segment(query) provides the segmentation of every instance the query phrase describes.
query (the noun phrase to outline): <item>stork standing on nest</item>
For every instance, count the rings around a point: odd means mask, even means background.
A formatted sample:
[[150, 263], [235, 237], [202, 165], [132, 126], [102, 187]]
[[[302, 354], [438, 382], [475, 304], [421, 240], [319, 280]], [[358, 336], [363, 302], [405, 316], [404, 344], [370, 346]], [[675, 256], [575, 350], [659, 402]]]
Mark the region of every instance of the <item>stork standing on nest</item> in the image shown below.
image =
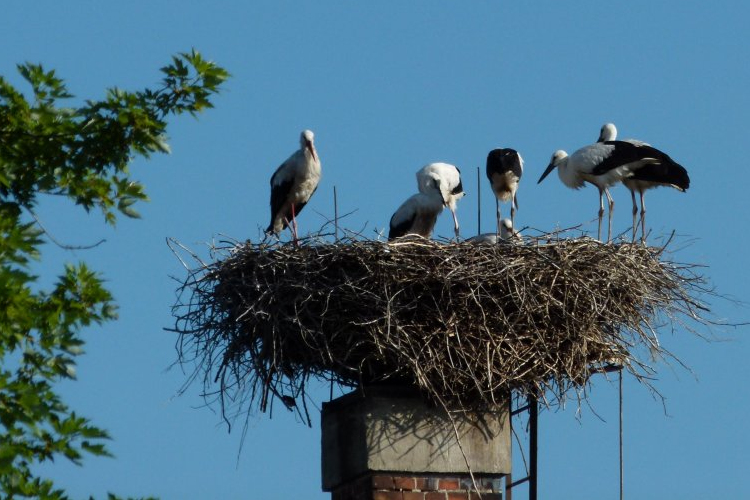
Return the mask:
[[425, 180], [424, 191], [411, 196], [398, 208], [391, 218], [388, 239], [391, 240], [409, 234], [416, 234], [427, 238], [431, 237], [438, 215], [443, 211], [444, 201], [440, 187], [440, 179], [428, 176]]
[[[633, 207], [632, 212], [633, 220], [632, 237], [634, 242], [637, 235], [637, 220], [638, 208], [635, 193], [639, 192], [640, 202], [640, 209], [641, 241], [645, 243], [646, 238], [645, 227], [645, 215], [646, 211], [644, 199], [645, 191], [649, 189], [661, 186], [670, 186], [684, 193], [689, 187], [690, 180], [686, 169], [672, 160], [669, 156], [654, 148], [647, 143], [633, 139], [623, 140], [638, 147], [653, 149], [653, 156], [661, 156], [661, 162], [646, 165], [634, 172], [632, 176], [622, 180], [623, 184], [630, 190]], [[598, 142], [603, 143], [616, 140], [617, 130], [614, 124], [606, 123], [601, 128]]]
[[571, 189], [581, 189], [587, 182], [596, 186], [599, 191], [600, 208], [598, 214], [598, 234], [597, 239], [601, 239], [601, 228], [604, 211], [603, 197], [606, 195], [609, 204], [608, 221], [608, 242], [611, 242], [612, 222], [612, 214], [614, 206], [614, 202], [608, 188], [626, 178], [630, 177], [640, 169], [647, 165], [661, 163], [664, 159], [665, 154], [653, 148], [644, 148], [629, 142], [621, 141], [609, 141], [596, 143], [582, 147], [569, 156], [564, 150], [555, 151], [548, 166], [539, 179], [538, 184], [556, 167], [561, 181]]
[[523, 171], [523, 159], [516, 150], [508, 148], [494, 149], [488, 154], [486, 164], [486, 174], [496, 198], [496, 206], [498, 233], [503, 230], [501, 223], [500, 201], [505, 202], [510, 201], [511, 205], [511, 225], [515, 228], [515, 212], [518, 207], [517, 198], [516, 194]]
[[465, 195], [462, 184], [460, 175], [460, 171], [456, 166], [445, 163], [430, 163], [416, 173], [418, 188], [421, 193], [426, 194], [433, 192], [436, 186], [443, 201], [443, 205], [449, 208], [452, 214], [454, 225], [454, 231], [457, 239], [459, 235], [459, 225], [456, 213], [457, 202]]
[[314, 133], [310, 130], [303, 130], [300, 135], [300, 149], [293, 153], [274, 173], [270, 180], [271, 190], [270, 204], [271, 208], [271, 222], [266, 230], [268, 234], [278, 234], [291, 224], [291, 228], [294, 241], [298, 241], [296, 217], [302, 210], [316, 190], [321, 177], [321, 164], [314, 145]]

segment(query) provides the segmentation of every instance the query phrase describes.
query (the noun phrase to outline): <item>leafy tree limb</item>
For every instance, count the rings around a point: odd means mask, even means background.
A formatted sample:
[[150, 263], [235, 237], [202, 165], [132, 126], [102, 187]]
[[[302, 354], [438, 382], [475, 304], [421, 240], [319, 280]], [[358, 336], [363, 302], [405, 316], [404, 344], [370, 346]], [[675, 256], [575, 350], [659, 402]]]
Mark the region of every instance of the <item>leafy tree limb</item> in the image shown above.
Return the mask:
[[40, 64], [20, 64], [17, 69], [32, 89], [28, 98], [0, 76], [0, 368], [0, 490], [5, 498], [69, 498], [49, 479], [39, 477], [33, 472], [34, 465], [63, 457], [79, 465], [85, 455], [110, 456], [105, 445], [110, 438], [107, 432], [71, 410], [56, 393], [53, 384], [64, 379], [75, 379], [75, 358], [83, 353], [81, 329], [115, 319], [117, 315], [112, 296], [103, 286], [101, 276], [83, 263], [66, 265], [51, 289], [39, 291], [29, 265], [41, 259], [40, 246], [50, 237], [32, 214], [41, 194], [65, 196], [88, 211], [99, 208], [106, 223], [114, 226], [118, 216], [139, 217], [134, 204], [148, 200], [143, 185], [131, 178], [128, 166], [135, 157], [169, 152], [166, 135], [168, 117], [188, 112], [192, 115], [212, 106], [211, 99], [229, 76], [227, 71], [193, 51], [172, 57], [172, 63], [160, 69], [164, 76], [160, 87], [133, 92], [112, 87], [101, 101], [86, 100], [82, 107], [67, 107], [63, 104], [73, 97], [54, 70], [45, 70]]

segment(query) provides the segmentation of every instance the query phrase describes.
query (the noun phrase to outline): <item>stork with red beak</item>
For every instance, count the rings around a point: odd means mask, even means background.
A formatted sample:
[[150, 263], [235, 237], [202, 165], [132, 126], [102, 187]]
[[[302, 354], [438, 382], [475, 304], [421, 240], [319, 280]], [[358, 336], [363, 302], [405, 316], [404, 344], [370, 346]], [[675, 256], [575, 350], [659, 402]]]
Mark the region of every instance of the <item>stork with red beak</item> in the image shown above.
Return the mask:
[[314, 133], [310, 130], [303, 130], [300, 136], [300, 149], [295, 152], [283, 163], [276, 170], [270, 180], [271, 190], [270, 206], [271, 210], [271, 222], [266, 230], [268, 234], [277, 234], [290, 225], [294, 241], [298, 240], [296, 217], [308, 202], [316, 190], [321, 177], [321, 164], [314, 143]]

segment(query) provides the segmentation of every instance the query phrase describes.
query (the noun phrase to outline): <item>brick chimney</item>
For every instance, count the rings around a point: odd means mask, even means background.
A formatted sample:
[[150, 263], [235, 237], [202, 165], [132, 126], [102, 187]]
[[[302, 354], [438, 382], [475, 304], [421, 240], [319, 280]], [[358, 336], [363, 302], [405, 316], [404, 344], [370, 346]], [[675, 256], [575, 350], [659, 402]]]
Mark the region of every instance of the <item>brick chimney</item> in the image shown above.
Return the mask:
[[323, 405], [322, 418], [322, 464], [323, 490], [332, 492], [333, 500], [501, 500], [501, 479], [511, 472], [511, 439], [508, 413], [457, 414], [452, 422], [443, 409], [429, 405], [412, 389], [388, 387], [373, 387], [358, 390]]

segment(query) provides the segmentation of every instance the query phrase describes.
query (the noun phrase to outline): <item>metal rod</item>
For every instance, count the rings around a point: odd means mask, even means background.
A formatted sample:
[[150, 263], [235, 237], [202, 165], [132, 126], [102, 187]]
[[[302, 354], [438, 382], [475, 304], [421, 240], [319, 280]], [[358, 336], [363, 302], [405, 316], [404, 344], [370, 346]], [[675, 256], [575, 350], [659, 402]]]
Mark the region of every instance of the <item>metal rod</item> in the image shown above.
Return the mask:
[[481, 186], [480, 171], [480, 167], [477, 167], [477, 226], [477, 235], [481, 234]]
[[499, 241], [500, 230], [501, 218], [499, 199], [498, 198], [495, 199], [496, 203], [496, 235]]
[[[333, 187], [334, 209], [335, 240], [337, 244], [339, 240], [338, 208], [337, 199], [337, 190], [335, 184]], [[330, 386], [330, 392], [329, 401], [333, 401], [334, 381], [331, 377]]]
[[[512, 477], [512, 462], [511, 464], [511, 472], [506, 475], [505, 480], [505, 500], [512, 500], [512, 489], [514, 485]], [[514, 434], [513, 431], [513, 425], [512, 396], [512, 392], [508, 395], [508, 399], [509, 423], [509, 434], [511, 441], [511, 462], [512, 460], [512, 438]]]
[[623, 486], [624, 482], [623, 467], [623, 371], [621, 367], [619, 373], [619, 496], [620, 500], [623, 500], [624, 496], [624, 490]]
[[538, 471], [537, 466], [538, 430], [538, 405], [537, 398], [531, 394], [528, 399], [529, 403], [530, 435], [530, 466], [529, 475], [530, 479], [529, 486], [529, 500], [537, 500]]
[[339, 232], [338, 216], [337, 193], [336, 186], [334, 184], [333, 188], [334, 202], [334, 212], [335, 234], [335, 240], [338, 244], [339, 238], [338, 234]]

